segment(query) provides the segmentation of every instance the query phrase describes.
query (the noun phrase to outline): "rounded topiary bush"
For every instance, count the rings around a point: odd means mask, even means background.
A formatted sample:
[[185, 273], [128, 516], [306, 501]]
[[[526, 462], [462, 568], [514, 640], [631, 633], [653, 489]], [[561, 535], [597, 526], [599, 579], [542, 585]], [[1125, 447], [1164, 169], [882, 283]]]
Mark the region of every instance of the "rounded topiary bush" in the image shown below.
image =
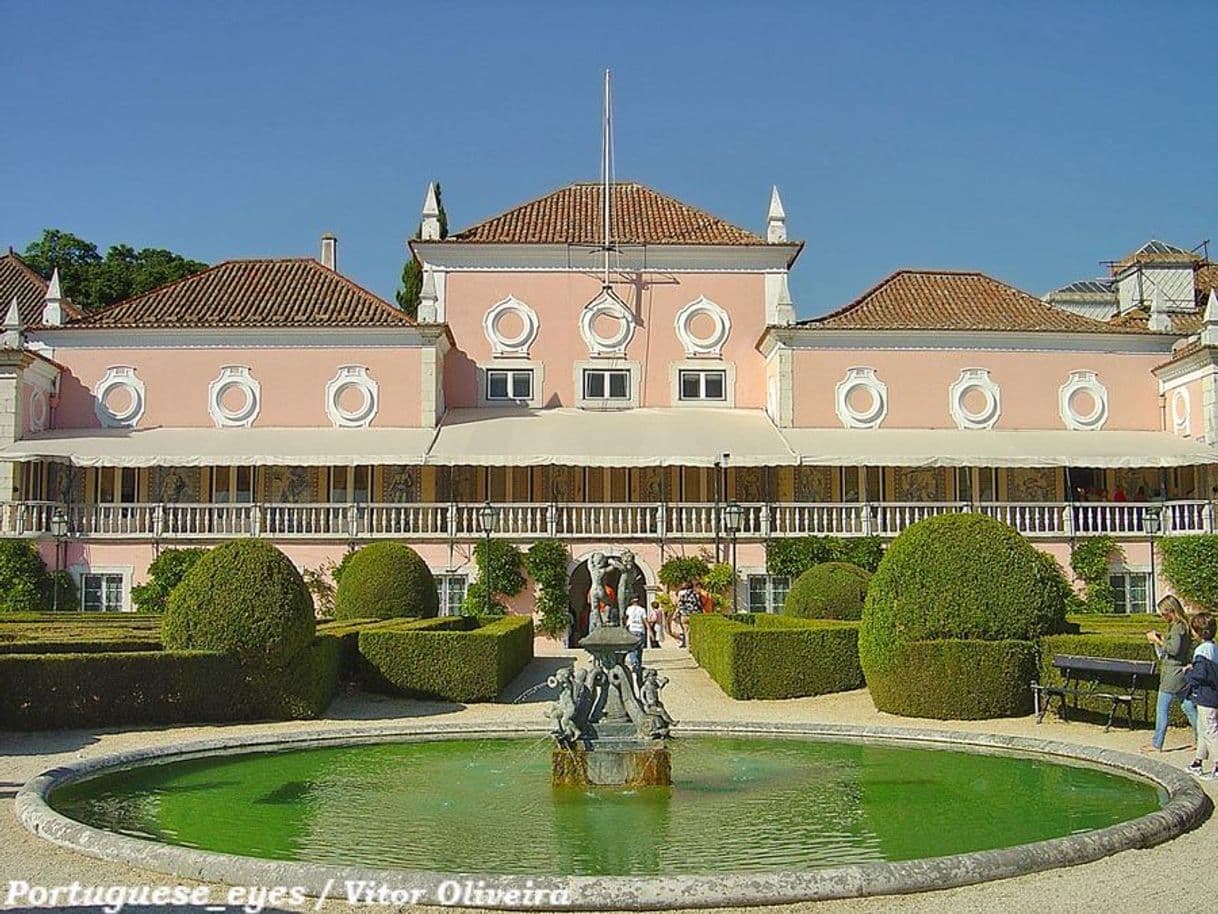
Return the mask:
[[337, 619], [380, 619], [398, 617], [434, 617], [438, 615], [438, 595], [434, 577], [424, 560], [411, 548], [401, 543], [383, 542], [363, 547], [346, 559], [335, 597], [335, 614]]
[[858, 620], [861, 616], [871, 574], [862, 568], [846, 562], [827, 562], [811, 567], [793, 582], [786, 598], [783, 610], [785, 615], [803, 618], [819, 619]]
[[243, 539], [220, 545], [199, 558], [170, 594], [162, 624], [162, 636], [166, 648], [222, 651], [239, 656], [243, 661], [255, 663], [268, 670], [282, 670], [295, 660], [314, 639], [315, 622], [312, 598], [299, 571], [281, 551], [263, 540]]
[[[954, 514], [929, 518], [910, 527], [892, 542], [872, 579], [864, 606], [859, 637], [860, 660], [876, 707], [894, 713], [957, 719], [991, 715], [994, 709], [1008, 708], [1005, 713], [1021, 713], [1031, 698], [1027, 680], [1021, 681], [1025, 661], [997, 664], [971, 664], [948, 659], [964, 652], [981, 656], [967, 642], [1023, 642], [1030, 653], [1039, 637], [1065, 630], [1067, 587], [1058, 565], [1044, 556], [1012, 528], [982, 514]], [[913, 697], [928, 694], [940, 695], [937, 709]], [[932, 650], [920, 645], [927, 642], [946, 642]]]

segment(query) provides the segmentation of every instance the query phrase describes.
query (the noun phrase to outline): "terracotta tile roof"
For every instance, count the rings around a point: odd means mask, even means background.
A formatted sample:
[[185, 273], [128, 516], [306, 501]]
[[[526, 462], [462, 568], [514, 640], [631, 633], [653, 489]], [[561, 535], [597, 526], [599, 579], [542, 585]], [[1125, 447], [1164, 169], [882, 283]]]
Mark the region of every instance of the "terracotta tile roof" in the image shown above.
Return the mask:
[[1186, 264], [1202, 262], [1203, 258], [1195, 253], [1155, 239], [1151, 239], [1139, 248], [1124, 257], [1112, 265], [1112, 272], [1116, 274], [1126, 268], [1136, 264], [1153, 263], [1159, 264], [1168, 263], [1177, 263]]
[[[1203, 312], [1187, 313], [1169, 312], [1171, 328], [1168, 333], [1184, 335], [1196, 333], [1200, 328], [1203, 318]], [[1149, 332], [1148, 324], [1149, 320], [1148, 312], [1143, 308], [1135, 308], [1112, 318], [1109, 322], [1111, 326], [1138, 330], [1142, 332]]]
[[231, 260], [87, 315], [66, 326], [73, 328], [170, 328], [357, 327], [410, 325], [414, 323], [404, 312], [311, 258]]
[[[600, 244], [603, 235], [602, 186], [598, 183], [575, 183], [516, 207], [448, 237], [445, 242], [523, 244]], [[712, 215], [638, 183], [620, 182], [614, 184], [611, 205], [611, 228], [614, 241], [626, 244], [738, 245], [766, 245], [764, 238]]]
[[892, 274], [848, 305], [827, 315], [801, 322], [801, 326], [826, 329], [953, 330], [1109, 333], [1143, 332], [1134, 329], [1115, 326], [1056, 308], [1027, 293], [978, 272], [901, 270]]
[[[48, 281], [26, 264], [20, 256], [10, 249], [6, 254], [0, 256], [0, 318], [6, 312], [15, 294], [18, 301], [18, 309], [24, 328], [41, 326], [43, 308], [48, 285]], [[65, 298], [63, 305], [65, 313], [70, 316], [79, 316], [79, 311]]]
[[1194, 275], [1194, 282], [1197, 306], [1204, 313], [1210, 291], [1218, 288], [1218, 264], [1210, 262], [1203, 262], [1199, 267]]

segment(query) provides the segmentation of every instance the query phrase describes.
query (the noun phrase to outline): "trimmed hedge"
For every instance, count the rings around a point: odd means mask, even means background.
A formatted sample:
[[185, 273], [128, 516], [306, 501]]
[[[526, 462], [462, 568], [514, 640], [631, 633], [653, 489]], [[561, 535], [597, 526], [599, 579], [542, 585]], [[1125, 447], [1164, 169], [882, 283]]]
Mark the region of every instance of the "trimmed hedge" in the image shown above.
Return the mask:
[[434, 578], [425, 561], [410, 547], [398, 542], [377, 542], [361, 548], [346, 560], [338, 582], [334, 604], [336, 620], [437, 617], [439, 609], [438, 594]]
[[281, 551], [265, 541], [244, 538], [218, 546], [197, 560], [170, 596], [162, 624], [162, 636], [167, 649], [211, 650], [235, 654], [252, 669], [279, 670], [287, 668], [314, 639], [315, 625], [312, 597], [297, 569]]
[[[1057, 563], [1038, 550], [1012, 528], [982, 514], [957, 514], [932, 517], [912, 525], [893, 541], [873, 577], [867, 594], [859, 636], [860, 660], [877, 709], [902, 715], [968, 719], [983, 709], [1000, 709], [1001, 714], [1025, 713], [1034, 666], [1026, 669], [1029, 647], [963, 648], [961, 642], [1020, 642], [1029, 646], [1043, 635], [1060, 633], [1068, 628], [1065, 616], [1069, 587]], [[912, 645], [939, 641], [954, 642], [954, 646], [940, 649]], [[965, 675], [973, 697], [957, 687]], [[927, 664], [943, 663], [938, 675]], [[943, 702], [937, 711], [929, 695]]]
[[252, 685], [257, 695], [260, 715], [276, 719], [316, 718], [325, 712], [338, 690], [342, 651], [342, 641], [336, 636], [318, 636], [285, 671], [264, 681], [253, 680]]
[[1163, 574], [1180, 597], [1197, 608], [1211, 612], [1218, 612], [1218, 534], [1197, 534], [1191, 535], [1166, 537], [1159, 540], [1159, 547], [1163, 557]]
[[860, 620], [869, 582], [872, 576], [868, 571], [846, 562], [826, 562], [813, 567], [798, 577], [791, 586], [782, 611], [787, 616], [810, 619]]
[[971, 720], [1028, 714], [1032, 708], [1031, 685], [1037, 674], [1037, 646], [1034, 642], [1013, 640], [940, 640], [913, 642], [902, 646], [897, 657], [897, 672], [867, 682], [877, 708], [906, 716], [947, 720]]
[[738, 699], [775, 699], [824, 694], [861, 688], [864, 684], [858, 653], [858, 627], [855, 623], [826, 620], [814, 620], [764, 614], [723, 616], [718, 614], [698, 614], [690, 619], [690, 650], [694, 658], [730, 697]]
[[357, 637], [361, 663], [372, 676], [364, 679], [364, 687], [417, 697], [462, 702], [493, 701], [533, 657], [533, 626], [531, 616], [512, 616], [490, 618], [446, 617], [389, 627], [361, 631]]

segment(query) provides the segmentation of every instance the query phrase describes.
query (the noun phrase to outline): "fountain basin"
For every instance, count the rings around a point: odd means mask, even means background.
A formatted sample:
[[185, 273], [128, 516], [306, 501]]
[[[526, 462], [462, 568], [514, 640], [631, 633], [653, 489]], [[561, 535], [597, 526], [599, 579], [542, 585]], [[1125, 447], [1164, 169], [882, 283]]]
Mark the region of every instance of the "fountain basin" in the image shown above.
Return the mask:
[[[448, 872], [506, 889], [557, 890], [567, 894], [554, 907], [583, 909], [715, 906], [905, 892], [958, 885], [1096, 859], [1122, 849], [1157, 844], [1200, 822], [1210, 811], [1208, 799], [1187, 774], [1160, 763], [1106, 750], [997, 736], [879, 728], [689, 724], [682, 732], [730, 742], [763, 738], [766, 746], [742, 757], [768, 760], [759, 771], [702, 771], [696, 784], [686, 781], [685, 749], [692, 763], [707, 744], [684, 738], [673, 743], [678, 755], [674, 787], [637, 791], [645, 795], [629, 815], [642, 814], [650, 830], [630, 832], [638, 823], [621, 821], [622, 801], [603, 807], [604, 791], [557, 798], [540, 811], [536, 800], [521, 805], [558, 818], [548, 834], [517, 818], [501, 859], [485, 852], [500, 843], [483, 837], [471, 859], [413, 857], [405, 860], [376, 858], [342, 822], [342, 851], [305, 860], [259, 859], [282, 853], [274, 848], [198, 849], [102, 830], [65, 816], [48, 806], [72, 795], [65, 788], [103, 770], [167, 760], [201, 762], [202, 785], [227, 779], [223, 766], [256, 761], [249, 753], [286, 749], [386, 748], [382, 744], [475, 738], [507, 757], [521, 732], [478, 731], [460, 727], [377, 729], [294, 735], [275, 741], [222, 740], [85, 761], [46, 773], [23, 787], [16, 802], [21, 820], [36, 833], [85, 853], [173, 874], [230, 883], [300, 885], [315, 893], [324, 892], [328, 880], [365, 880], [434, 894]], [[1012, 836], [1016, 846], [959, 843], [926, 853], [900, 849], [902, 840], [932, 811], [953, 803], [913, 802], [911, 790], [954, 755], [974, 768], [956, 787], [995, 779], [996, 795], [1011, 792], [988, 762], [1013, 763], [1012, 753], [1073, 792], [1095, 775], [1113, 790], [1127, 782], [1136, 801], [1106, 821], [1067, 821], [1054, 837]], [[791, 799], [827, 777], [815, 768], [786, 790], [783, 780], [825, 758], [797, 748], [825, 746], [826, 740], [875, 757], [868, 777], [837, 771], [836, 782], [864, 790], [836, 794], [859, 802], [826, 809], [818, 825], [793, 814]], [[843, 853], [840, 847], [817, 861], [799, 857], [811, 838], [849, 830], [861, 814], [872, 840]], [[262, 821], [312, 801], [288, 781], [251, 796], [250, 808]], [[953, 805], [965, 812], [954, 831], [935, 827], [934, 833], [962, 840], [988, 822], [1039, 819], [971, 806], [957, 793]], [[770, 826], [781, 848], [769, 863], [758, 866], [754, 835], [742, 833], [749, 823]], [[159, 802], [170, 806], [201, 795], [200, 783], [169, 779]], [[412, 848], [432, 848], [416, 822], [405, 816], [393, 839]], [[536, 739], [531, 764], [548, 797], [549, 757]], [[931, 765], [894, 765], [890, 753], [905, 749], [931, 752]], [[864, 794], [878, 790], [910, 800], [870, 812]], [[664, 840], [639, 852], [624, 836], [658, 831]], [[433, 792], [452, 783], [449, 769], [434, 768]], [[147, 786], [160, 777], [153, 768], [129, 775]], [[331, 809], [314, 806], [314, 824], [332, 821]], [[147, 836], [197, 843], [198, 835], [151, 835]], [[565, 873], [537, 862], [566, 859]], [[555, 857], [564, 846], [588, 853]], [[281, 771], [292, 755], [271, 757]], [[447, 830], [447, 845], [459, 843], [460, 833]], [[703, 814], [695, 832], [685, 816]], [[425, 810], [416, 804], [414, 820], [426, 820]], [[485, 820], [469, 824], [485, 837]], [[655, 847], [672, 847], [673, 853], [656, 856]]]

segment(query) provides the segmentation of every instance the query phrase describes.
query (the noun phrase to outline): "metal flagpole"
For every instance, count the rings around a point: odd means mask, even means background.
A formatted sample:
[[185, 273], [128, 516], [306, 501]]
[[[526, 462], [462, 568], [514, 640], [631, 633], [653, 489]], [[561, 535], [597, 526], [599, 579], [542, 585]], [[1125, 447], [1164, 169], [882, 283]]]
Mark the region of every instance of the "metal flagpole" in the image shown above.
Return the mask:
[[612, 167], [611, 144], [611, 75], [610, 70], [606, 68], [604, 80], [603, 143], [602, 154], [603, 232], [603, 286], [606, 290], [610, 289], [609, 272], [610, 268]]

